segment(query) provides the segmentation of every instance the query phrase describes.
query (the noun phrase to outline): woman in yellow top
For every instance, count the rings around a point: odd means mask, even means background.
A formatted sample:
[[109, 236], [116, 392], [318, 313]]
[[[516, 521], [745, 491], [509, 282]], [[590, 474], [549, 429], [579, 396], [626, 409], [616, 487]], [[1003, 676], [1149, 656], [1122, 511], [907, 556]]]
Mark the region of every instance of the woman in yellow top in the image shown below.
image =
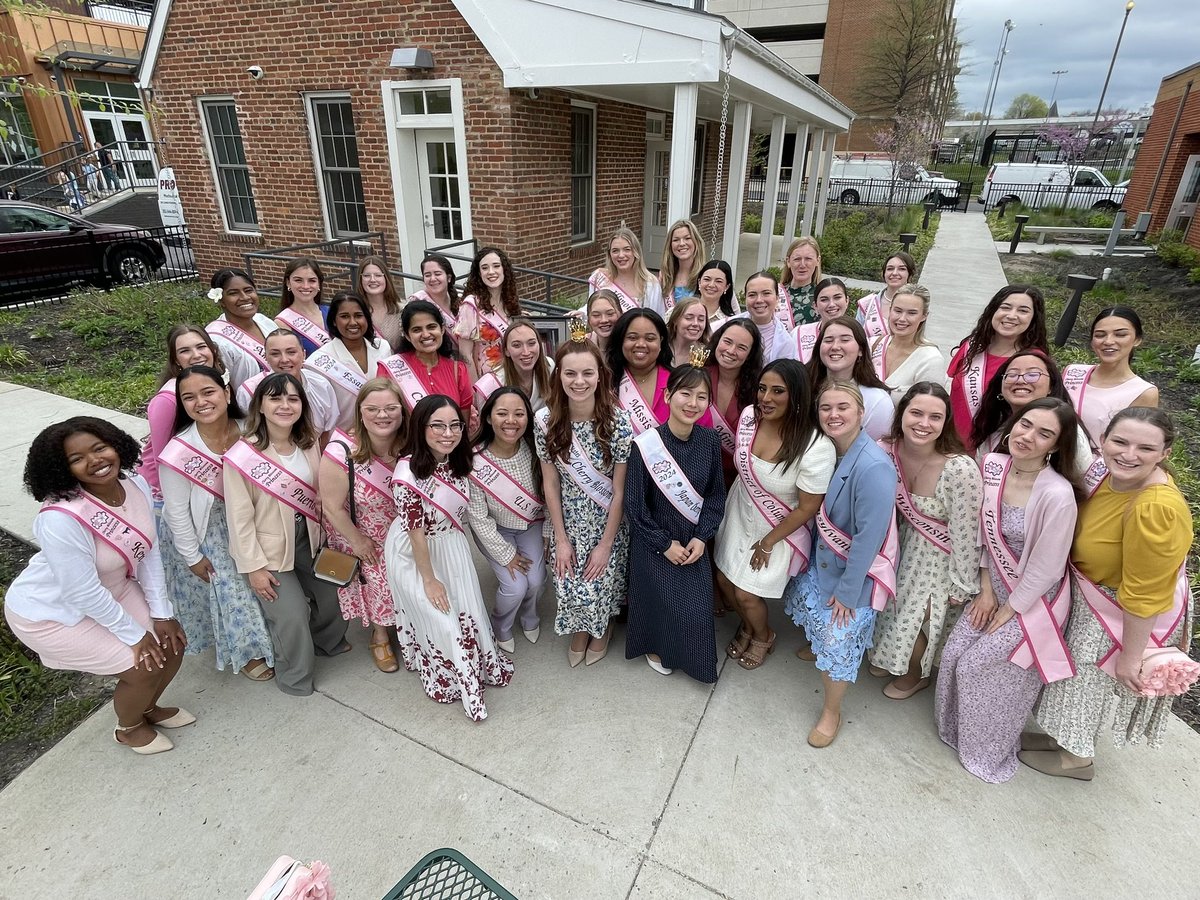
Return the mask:
[[1072, 617], [1065, 637], [1077, 671], [1076, 676], [1047, 685], [1035, 711], [1037, 722], [1048, 734], [1023, 734], [1020, 761], [1045, 774], [1088, 780], [1092, 778], [1095, 739], [1105, 724], [1111, 722], [1117, 747], [1147, 737], [1152, 747], [1161, 744], [1173, 697], [1140, 697], [1142, 656], [1148, 647], [1177, 645], [1184, 636], [1188, 590], [1182, 567], [1193, 538], [1189, 507], [1169, 473], [1162, 467], [1176, 434], [1168, 414], [1156, 408], [1132, 407], [1116, 413], [1102, 437], [1101, 452], [1106, 473], [1097, 465], [1088, 473], [1091, 496], [1080, 505], [1071, 557], [1073, 574]]

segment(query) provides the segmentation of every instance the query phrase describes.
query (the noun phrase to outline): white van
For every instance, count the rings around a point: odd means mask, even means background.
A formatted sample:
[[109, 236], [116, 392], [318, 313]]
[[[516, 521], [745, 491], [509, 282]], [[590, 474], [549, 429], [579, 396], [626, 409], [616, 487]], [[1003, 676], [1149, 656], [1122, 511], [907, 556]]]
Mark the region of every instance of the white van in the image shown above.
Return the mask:
[[1098, 169], [1087, 166], [1076, 167], [1073, 185], [1068, 167], [1061, 163], [996, 163], [991, 166], [977, 199], [987, 209], [993, 207], [1002, 201], [1011, 202], [1018, 201], [1031, 208], [1055, 207], [1088, 208], [1104, 210], [1117, 210], [1124, 200], [1126, 188], [1112, 185]]
[[882, 205], [889, 203], [905, 205], [931, 200], [942, 206], [953, 206], [959, 198], [959, 182], [930, 175], [921, 165], [904, 162], [893, 167], [891, 160], [880, 158], [835, 158], [831, 169], [829, 199], [847, 205], [865, 204]]

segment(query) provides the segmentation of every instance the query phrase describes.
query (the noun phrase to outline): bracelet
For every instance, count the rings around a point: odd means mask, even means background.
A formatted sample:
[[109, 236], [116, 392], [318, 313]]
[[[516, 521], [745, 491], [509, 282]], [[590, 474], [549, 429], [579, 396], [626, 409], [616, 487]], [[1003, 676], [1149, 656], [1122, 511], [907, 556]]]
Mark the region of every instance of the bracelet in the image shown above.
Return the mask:
[[157, 622], [166, 622], [175, 621], [175, 617], [171, 616], [172, 617], [160, 618], [156, 617], [152, 617], [152, 621]]
[[756, 551], [769, 556], [772, 552], [774, 548], [768, 549], [764, 549], [760, 541], [754, 543], [751, 548]]

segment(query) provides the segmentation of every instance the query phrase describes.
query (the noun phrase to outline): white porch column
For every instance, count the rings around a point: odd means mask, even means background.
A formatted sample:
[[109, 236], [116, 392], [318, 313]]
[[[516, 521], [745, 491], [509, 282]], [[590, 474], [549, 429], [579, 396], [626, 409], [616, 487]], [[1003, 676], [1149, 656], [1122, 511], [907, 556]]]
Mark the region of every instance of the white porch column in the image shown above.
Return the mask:
[[791, 241], [795, 234], [798, 210], [800, 189], [805, 159], [805, 148], [810, 126], [806, 123], [798, 123], [795, 133], [795, 142], [789, 163], [791, 175], [784, 230], [785, 245]]
[[765, 188], [757, 266], [760, 270], [768, 266], [771, 253], [774, 220], [778, 197], [779, 178], [782, 159], [782, 147], [786, 121], [786, 117], [782, 115], [774, 115], [772, 122]]
[[817, 196], [816, 192], [822, 158], [822, 152], [825, 133], [825, 129], [815, 129], [813, 133], [811, 154], [807, 162], [807, 183], [804, 202], [805, 208], [800, 236], [811, 236], [813, 223], [817, 205]]
[[732, 132], [727, 136], [726, 145], [728, 158], [725, 168], [725, 216], [720, 258], [736, 265], [742, 221], [750, 138], [750, 123], [753, 106], [750, 102], [738, 100], [734, 103]]
[[667, 217], [668, 225], [676, 221], [689, 218], [692, 206], [692, 183], [695, 160], [695, 137], [698, 96], [698, 83], [675, 84], [670, 156]]
[[831, 132], [826, 134], [824, 139], [825, 149], [824, 156], [821, 166], [821, 185], [819, 201], [814, 231], [817, 236], [823, 234], [827, 203], [829, 194], [828, 183], [830, 178], [836, 135]]

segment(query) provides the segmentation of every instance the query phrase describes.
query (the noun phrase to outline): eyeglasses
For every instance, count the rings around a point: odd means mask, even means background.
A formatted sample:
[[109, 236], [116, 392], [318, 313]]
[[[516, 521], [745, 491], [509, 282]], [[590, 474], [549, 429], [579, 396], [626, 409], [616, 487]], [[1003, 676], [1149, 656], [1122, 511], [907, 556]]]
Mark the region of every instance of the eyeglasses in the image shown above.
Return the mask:
[[460, 420], [452, 423], [432, 422], [428, 423], [427, 427], [435, 433], [443, 435], [448, 433], [451, 434], [460, 434], [463, 430], [463, 424]]
[[398, 414], [403, 410], [401, 406], [397, 404], [381, 408], [380, 407], [366, 406], [362, 407], [362, 412], [364, 416], [374, 418], [382, 415], [390, 417]]
[[1023, 380], [1029, 384], [1036, 384], [1043, 376], [1048, 377], [1046, 372], [1035, 370], [1024, 372], [1006, 372], [1003, 381], [1010, 383], [1014, 383], [1019, 380]]

